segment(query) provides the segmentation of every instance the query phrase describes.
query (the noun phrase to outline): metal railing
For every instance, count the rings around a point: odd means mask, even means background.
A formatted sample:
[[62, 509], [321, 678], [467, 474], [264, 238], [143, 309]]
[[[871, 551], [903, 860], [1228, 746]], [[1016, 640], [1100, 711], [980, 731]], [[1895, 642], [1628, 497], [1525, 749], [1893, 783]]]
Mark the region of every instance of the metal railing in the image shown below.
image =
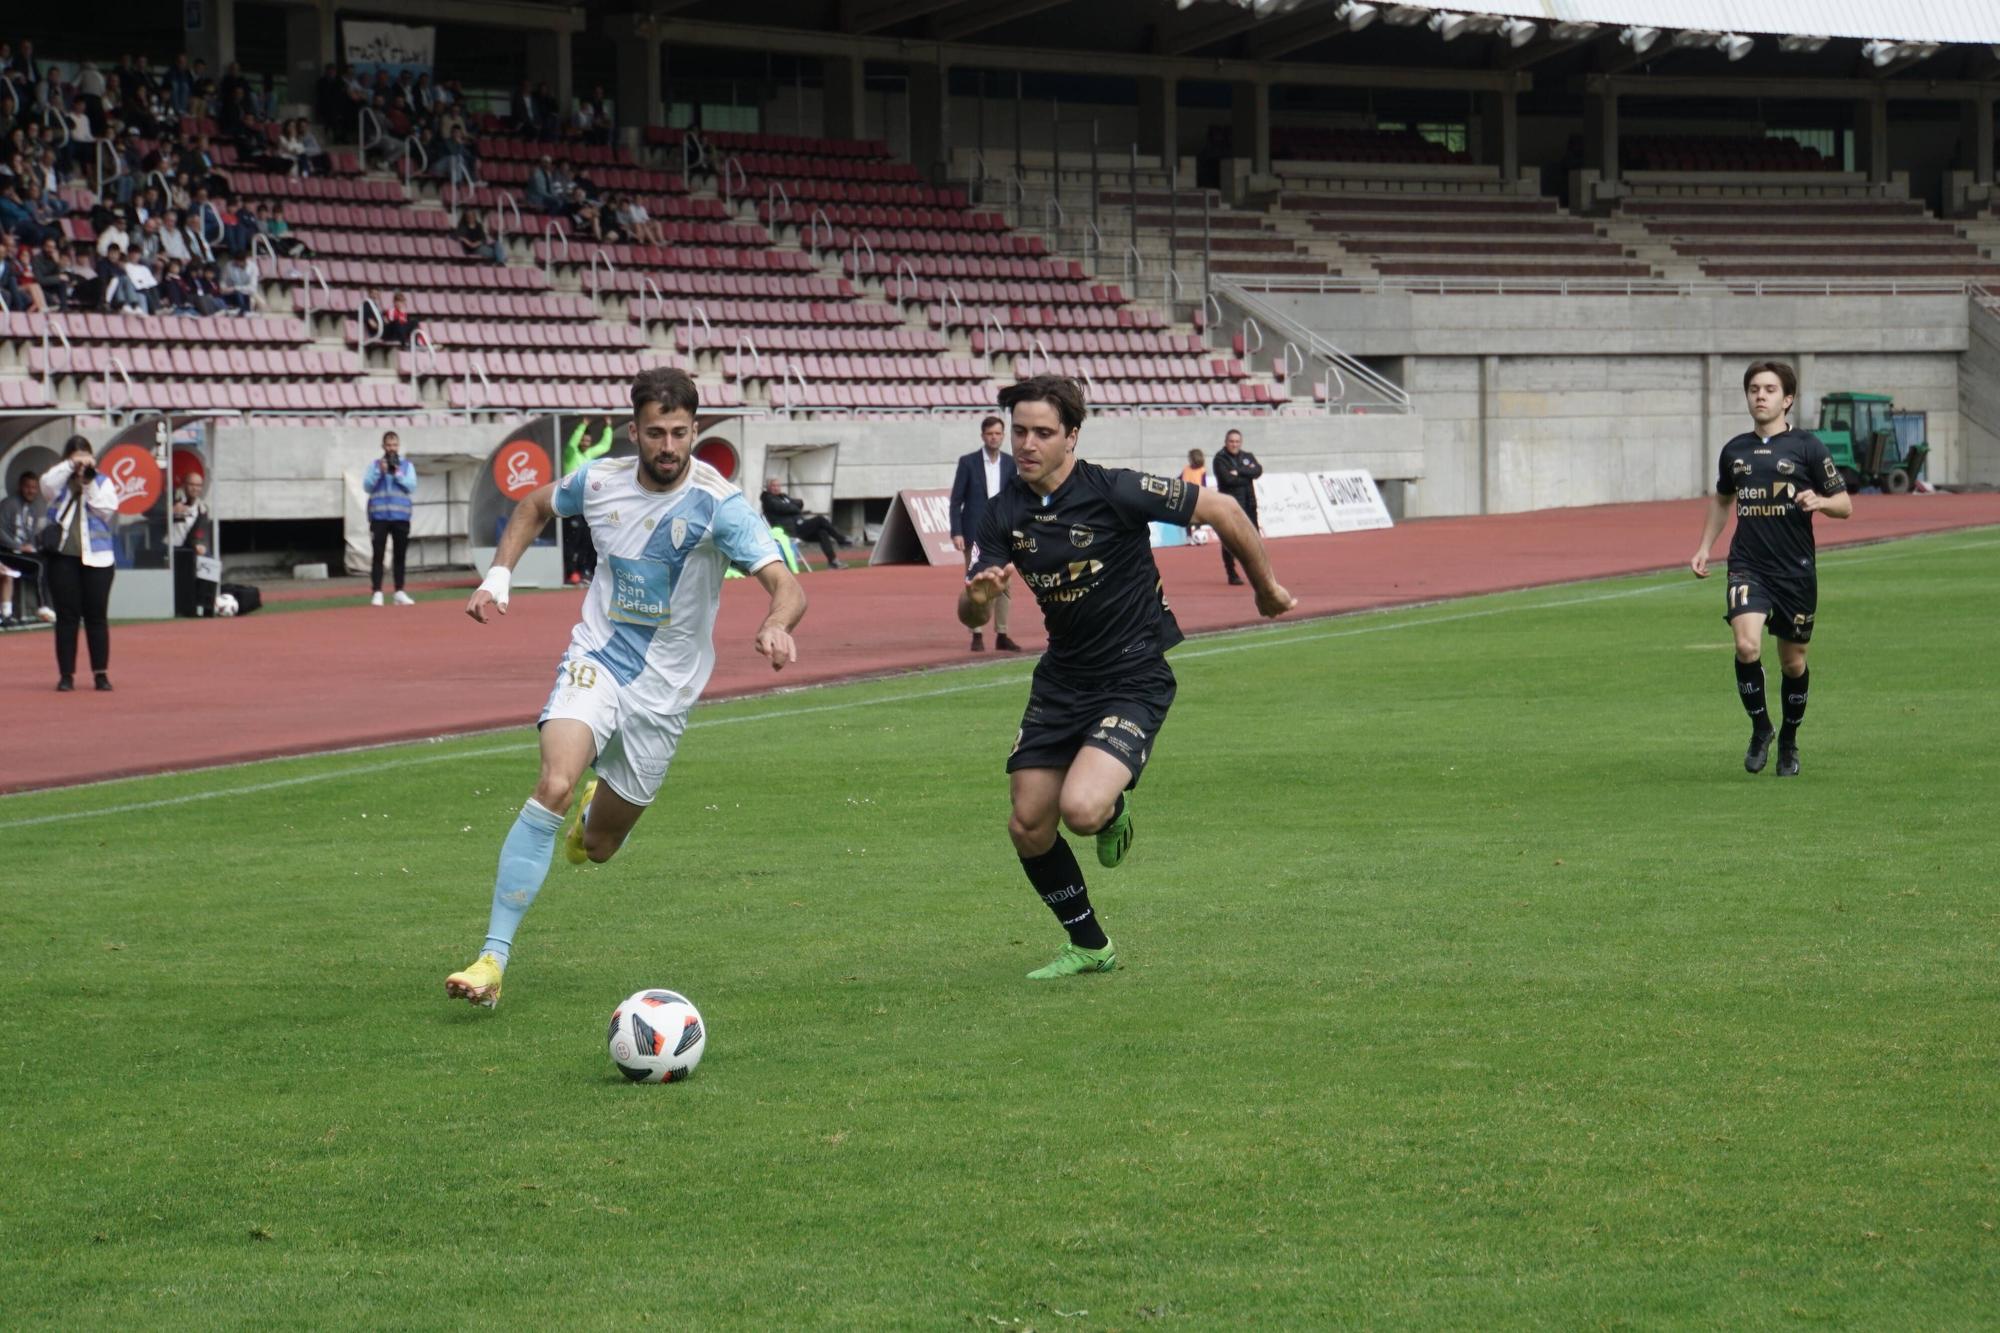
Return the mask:
[[[1054, 365], [1053, 355], [1046, 343], [1039, 335], [1030, 335], [1028, 351], [1025, 358], [1027, 362], [1029, 375], [1049, 373]], [[1037, 354], [1041, 359], [1040, 371], [1036, 372], [1034, 359]]]
[[[739, 334], [732, 355], [739, 363], [747, 347], [749, 353], [761, 377], [768, 369], [765, 357], [758, 348], [750, 334], [746, 331]], [[737, 368], [737, 378], [742, 378], [740, 364]]]
[[733, 212], [735, 195], [739, 189], [746, 193], [749, 187], [747, 173], [735, 156], [723, 160], [718, 176], [726, 204]]
[[1122, 269], [1124, 282], [1131, 285], [1137, 291], [1137, 279], [1143, 276], [1144, 267], [1143, 258], [1135, 243], [1128, 242], [1122, 260]]
[[386, 127], [382, 119], [371, 107], [361, 107], [357, 114], [357, 148], [362, 165], [366, 167], [368, 151], [388, 137]]
[[60, 133], [56, 143], [56, 147], [66, 147], [72, 142], [72, 129], [69, 117], [54, 106], [44, 105], [41, 112], [40, 118], [44, 128], [57, 128]]
[[[356, 355], [356, 374], [365, 374], [367, 369], [366, 352], [371, 343], [384, 342], [386, 335], [386, 315], [372, 298], [365, 295], [359, 298], [356, 309], [357, 334]], [[372, 311], [376, 326], [371, 330], [368, 317]]]
[[707, 165], [708, 157], [706, 146], [692, 130], [684, 132], [681, 142], [682, 170], [683, 181], [692, 176], [696, 167]]
[[799, 400], [807, 399], [811, 392], [810, 385], [805, 376], [801, 367], [795, 362], [786, 362], [781, 369], [780, 386], [784, 390], [787, 401], [783, 410], [789, 415], [808, 406], [802, 401], [794, 401], [789, 391], [791, 385], [795, 382], [799, 388]]
[[74, 348], [67, 334], [66, 325], [58, 316], [45, 316], [42, 331], [41, 347], [43, 364], [42, 384], [53, 400], [54, 359], [52, 353], [52, 338], [59, 341], [63, 352], [63, 374], [69, 374], [74, 364]]
[[[1340, 398], [1329, 397], [1329, 411], [1346, 396], [1346, 382], [1350, 378], [1380, 398], [1381, 402], [1350, 405], [1337, 410], [1348, 411], [1411, 412], [1413, 403], [1407, 391], [1337, 346], [1256, 297], [1233, 280], [1224, 280], [1220, 285], [1224, 296], [1245, 313], [1244, 326], [1246, 356], [1262, 348], [1264, 323], [1282, 332], [1289, 342], [1295, 343], [1309, 362], [1314, 357], [1335, 371], [1342, 386]], [[1256, 350], [1250, 347], [1249, 330], [1254, 327], [1259, 335]]]
[[981, 311], [978, 331], [984, 333], [989, 327], [994, 335], [995, 341], [988, 349], [989, 355], [1000, 350], [1007, 340], [1007, 329], [1000, 321], [997, 314], [990, 308]]
[[815, 205], [809, 217], [806, 238], [806, 245], [813, 258], [817, 263], [820, 248], [819, 227], [824, 223], [826, 244], [830, 246], [834, 243], [835, 229], [823, 207]]
[[1681, 279], [1601, 277], [1504, 277], [1395, 275], [1368, 277], [1329, 275], [1233, 275], [1218, 280], [1218, 287], [1253, 292], [1343, 295], [1391, 292], [1444, 295], [1479, 294], [1581, 296], [1824, 295], [1965, 295], [1970, 285], [1962, 278], [1895, 277], [1730, 279], [1723, 278]]
[[416, 390], [421, 366], [427, 366], [430, 377], [437, 377], [438, 354], [435, 344], [427, 331], [420, 329], [411, 334], [406, 350], [409, 354], [408, 373], [407, 377], [413, 394]]
[[[400, 169], [400, 178], [406, 184], [412, 181], [419, 175], [426, 173], [429, 167], [429, 155], [413, 133], [404, 138]], [[412, 155], [418, 160], [416, 168], [412, 169]]]
[[[106, 179], [114, 180], [126, 174], [124, 160], [109, 140], [100, 139], [93, 142], [94, 173], [96, 182], [95, 191], [101, 200]], [[107, 177], [105, 169], [105, 161], [108, 153], [112, 169]]]
[[[1265, 336], [1262, 326], [1255, 317], [1246, 315], [1240, 327], [1241, 333], [1244, 339], [1244, 354], [1246, 358], [1252, 358], [1263, 350]], [[1256, 336], [1256, 342], [1252, 344], [1249, 336], [1254, 329]]]
[[570, 241], [566, 226], [559, 219], [551, 218], [545, 224], [543, 234], [543, 261], [542, 265], [544, 277], [552, 283], [556, 251], [551, 239], [560, 239], [562, 262], [569, 263]]
[[903, 303], [906, 289], [903, 280], [903, 275], [907, 273], [910, 286], [914, 287], [918, 281], [918, 276], [912, 263], [906, 258], [896, 257], [892, 281], [894, 285], [893, 300], [899, 305]]
[[[650, 275], [641, 272], [638, 311], [642, 332], [654, 321], [664, 322], [666, 315], [666, 298], [663, 290]], [[648, 315], [649, 302], [653, 314]]]
[[1162, 303], [1170, 311], [1176, 301], [1185, 302], [1186, 296], [1184, 284], [1173, 267], [1170, 259], [1162, 283]]
[[[268, 257], [271, 267], [272, 279], [278, 278], [277, 271], [280, 260], [274, 245], [266, 234], [259, 232], [251, 238], [250, 254], [253, 261], [260, 250]], [[260, 274], [260, 284], [263, 279]]]
[[774, 223], [779, 220], [778, 204], [782, 199], [784, 207], [783, 218], [789, 220], [792, 215], [792, 204], [789, 194], [780, 182], [773, 180], [768, 184], [766, 194], [766, 214], [767, 222]]
[[[464, 406], [461, 410], [469, 418], [477, 411], [482, 409], [487, 399], [491, 397], [492, 385], [481, 358], [475, 355], [468, 357], [463, 378], [464, 390]], [[473, 379], [476, 374], [482, 391], [475, 399]]]
[[[129, 410], [139, 405], [136, 386], [125, 362], [113, 352], [106, 359], [104, 373], [104, 397], [107, 411]], [[122, 407], [114, 401], [112, 375], [115, 370], [124, 383], [126, 396]]]
[[311, 327], [314, 313], [313, 295], [315, 282], [329, 307], [333, 300], [332, 288], [322, 268], [317, 263], [308, 263], [305, 272], [300, 276], [303, 293], [303, 321], [309, 331]]
[[[700, 320], [703, 330], [703, 337], [698, 341], [693, 338], [691, 331], [687, 343], [690, 356], [701, 347], [713, 341], [715, 336], [713, 326], [703, 304], [694, 302], [689, 308], [691, 318]], [[689, 327], [685, 320], [682, 327]]]
[[956, 325], [963, 326], [965, 317], [965, 307], [961, 295], [955, 285], [946, 281], [942, 286], [939, 293], [940, 298], [939, 305], [942, 310], [944, 300], [949, 300], [956, 311]]
[[593, 307], [597, 306], [601, 291], [599, 272], [600, 263], [608, 274], [615, 280], [618, 270], [613, 258], [601, 246], [593, 249], [591, 254], [588, 277]]

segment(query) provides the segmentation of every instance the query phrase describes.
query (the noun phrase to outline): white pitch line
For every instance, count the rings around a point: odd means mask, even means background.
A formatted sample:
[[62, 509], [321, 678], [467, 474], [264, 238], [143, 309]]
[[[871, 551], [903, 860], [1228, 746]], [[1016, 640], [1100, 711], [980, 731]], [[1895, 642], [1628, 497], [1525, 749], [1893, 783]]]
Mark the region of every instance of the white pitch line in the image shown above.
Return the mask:
[[[1170, 659], [1176, 662], [1272, 647], [1280, 647], [1527, 612], [1558, 609], [1627, 598], [1691, 585], [1678, 582], [1665, 582], [1552, 601], [1477, 609], [1416, 620], [1402, 620], [1298, 634], [1276, 627], [1266, 631], [1251, 630], [1248, 641], [1177, 651]], [[0, 822], [0, 830], [41, 826], [80, 819], [159, 809], [461, 759], [485, 757], [534, 749], [532, 741], [442, 754], [410, 756], [342, 769], [236, 787]], [[1028, 678], [1012, 675], [991, 680], [891, 695], [691, 721], [690, 729], [791, 718], [887, 704], [910, 702], [1022, 684]], [[1944, 548], [1948, 550], [1999, 544], [1998, 539]], [[1384, 608], [1368, 614], [1387, 616], [1410, 608]], [[1862, 558], [1882, 560], [1895, 552]]]

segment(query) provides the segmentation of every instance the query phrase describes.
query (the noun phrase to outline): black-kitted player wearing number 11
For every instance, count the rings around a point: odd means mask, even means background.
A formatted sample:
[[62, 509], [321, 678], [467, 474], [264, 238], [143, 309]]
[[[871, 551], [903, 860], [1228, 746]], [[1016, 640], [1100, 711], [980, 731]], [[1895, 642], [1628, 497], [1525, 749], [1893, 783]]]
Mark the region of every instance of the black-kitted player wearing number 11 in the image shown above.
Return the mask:
[[1725, 618], [1734, 632], [1737, 691], [1754, 727], [1743, 764], [1753, 774], [1764, 768], [1773, 734], [1765, 701], [1765, 680], [1761, 659], [1763, 633], [1767, 625], [1778, 640], [1782, 679], [1783, 727], [1777, 732], [1779, 776], [1796, 776], [1800, 770], [1797, 733], [1805, 714], [1809, 681], [1806, 659], [1817, 610], [1816, 552], [1812, 516], [1851, 517], [1852, 499], [1826, 446], [1812, 433], [1792, 428], [1786, 418], [1798, 390], [1794, 368], [1782, 362], [1761, 361], [1747, 368], [1743, 383], [1754, 429], [1728, 441], [1721, 450], [1716, 484], [1700, 543], [1689, 564], [1697, 579], [1708, 577], [1709, 551], [1734, 508], [1738, 522], [1729, 553]]
[[1058, 828], [1095, 838], [1099, 863], [1110, 868], [1122, 862], [1132, 840], [1132, 819], [1123, 793], [1137, 785], [1177, 689], [1164, 653], [1184, 639], [1166, 603], [1150, 540], [1150, 522], [1211, 525], [1245, 567], [1263, 616], [1278, 617], [1297, 603], [1274, 579], [1257, 531], [1233, 499], [1175, 478], [1102, 468], [1074, 457], [1086, 404], [1074, 380], [1041, 375], [1001, 391], [998, 405], [1010, 414], [1017, 477], [988, 503], [977, 536], [978, 556], [958, 605], [960, 622], [975, 629], [1017, 570], [1041, 604], [1050, 644], [1037, 666], [1017, 741], [1007, 763], [1011, 785], [1010, 835], [1027, 877], [1070, 936], [1060, 956], [1028, 976], [1046, 979], [1113, 970], [1117, 956], [1092, 908], [1081, 869]]

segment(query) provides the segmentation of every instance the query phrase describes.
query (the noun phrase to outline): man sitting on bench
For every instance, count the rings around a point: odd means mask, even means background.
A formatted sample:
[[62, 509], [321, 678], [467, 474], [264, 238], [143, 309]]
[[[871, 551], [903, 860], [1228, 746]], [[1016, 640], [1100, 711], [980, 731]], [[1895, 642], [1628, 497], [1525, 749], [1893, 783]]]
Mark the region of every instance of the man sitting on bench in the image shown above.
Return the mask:
[[771, 526], [783, 528], [796, 539], [818, 542], [830, 569], [843, 568], [842, 562], [838, 557], [838, 547], [846, 543], [827, 516], [806, 513], [802, 501], [785, 494], [783, 483], [777, 477], [767, 478], [765, 490], [761, 497], [762, 513]]

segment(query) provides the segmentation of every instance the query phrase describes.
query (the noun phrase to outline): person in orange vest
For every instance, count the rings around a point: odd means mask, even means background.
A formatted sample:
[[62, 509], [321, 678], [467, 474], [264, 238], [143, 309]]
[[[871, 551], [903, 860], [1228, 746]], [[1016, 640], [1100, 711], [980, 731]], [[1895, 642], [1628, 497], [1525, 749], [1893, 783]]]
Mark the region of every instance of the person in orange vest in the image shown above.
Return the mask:
[[[1183, 468], [1180, 475], [1182, 480], [1190, 485], [1213, 489], [1215, 485], [1212, 475], [1206, 465], [1205, 456], [1200, 448], [1189, 449], [1187, 466]], [[1191, 544], [1207, 544], [1213, 536], [1212, 529], [1205, 525], [1198, 525], [1189, 528], [1189, 540]]]

